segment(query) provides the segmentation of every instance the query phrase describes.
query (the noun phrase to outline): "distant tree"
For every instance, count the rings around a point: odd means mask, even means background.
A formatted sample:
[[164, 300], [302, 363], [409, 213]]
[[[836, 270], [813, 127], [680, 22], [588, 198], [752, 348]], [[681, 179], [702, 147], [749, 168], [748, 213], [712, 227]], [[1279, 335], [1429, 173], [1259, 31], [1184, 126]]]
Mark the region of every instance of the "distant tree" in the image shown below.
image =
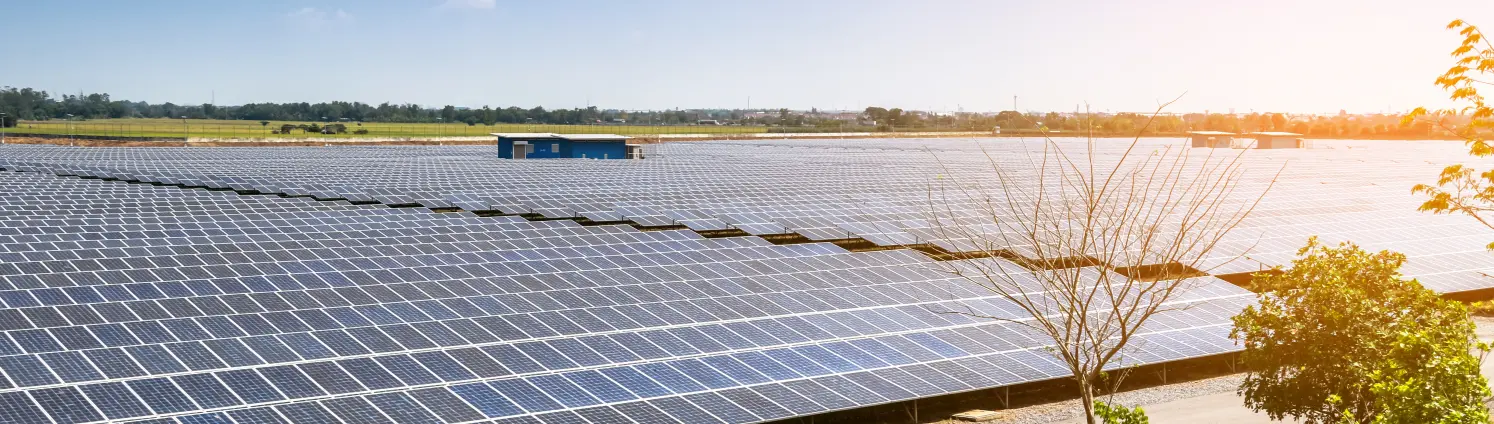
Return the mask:
[[899, 108], [893, 108], [889, 109], [886, 116], [887, 124], [891, 126], [901, 126], [904, 119], [904, 111]]
[[1291, 132], [1296, 133], [1303, 134], [1307, 134], [1311, 132], [1311, 128], [1308, 123], [1304, 122], [1296, 122], [1291, 125]]
[[879, 107], [867, 107], [864, 112], [867, 118], [873, 121], [877, 121], [879, 123], [887, 119], [888, 111], [887, 109]]
[[1027, 118], [1019, 112], [1015, 111], [1000, 111], [995, 118], [996, 125], [1006, 129], [1020, 129], [1034, 127]]
[[321, 133], [321, 128], [317, 123], [313, 123], [311, 124], [307, 124], [303, 130], [307, 133]]
[[1481, 357], [1474, 357], [1472, 350], [1487, 352], [1489, 346], [1477, 342], [1466, 310], [1460, 303], [1444, 300], [1415, 281], [1402, 279], [1397, 269], [1406, 261], [1403, 255], [1386, 251], [1371, 254], [1348, 242], [1335, 247], [1320, 245], [1314, 237], [1300, 250], [1289, 270], [1257, 274], [1253, 282], [1261, 292], [1257, 303], [1236, 316], [1231, 336], [1243, 344], [1242, 362], [1250, 371], [1239, 389], [1249, 407], [1279, 421], [1288, 417], [1312, 423], [1489, 423], [1489, 415], [1483, 401], [1491, 393], [1480, 371]]
[[1272, 113], [1270, 117], [1271, 126], [1273, 131], [1286, 131], [1288, 123], [1286, 118], [1283, 114], [1279, 113]]
[[[1494, 47], [1479, 28], [1460, 20], [1455, 20], [1447, 25], [1447, 29], [1456, 29], [1465, 38], [1451, 54], [1456, 59], [1455, 64], [1436, 80], [1436, 84], [1451, 93], [1450, 99], [1463, 105], [1460, 109], [1449, 109], [1431, 112], [1424, 108], [1418, 107], [1404, 117], [1402, 124], [1418, 121], [1429, 126], [1434, 122], [1465, 140], [1471, 156], [1481, 158], [1494, 155], [1494, 146], [1481, 134], [1482, 130], [1494, 128], [1494, 106], [1489, 105], [1478, 91], [1479, 85], [1489, 85], [1494, 75]], [[1489, 215], [1494, 212], [1494, 172], [1481, 172], [1462, 164], [1454, 164], [1443, 168], [1435, 184], [1420, 184], [1413, 187], [1411, 192], [1424, 195], [1428, 198], [1418, 209], [1436, 214], [1462, 214], [1473, 218], [1487, 227], [1494, 229], [1494, 220]], [[1443, 117], [1467, 115], [1469, 122], [1462, 128], [1451, 128], [1444, 125]], [[1494, 249], [1494, 243], [1490, 243], [1487, 248]]]
[[1268, 115], [1260, 114], [1253, 112], [1243, 118], [1242, 123], [1247, 131], [1270, 131], [1269, 119]]
[[303, 129], [296, 125], [290, 124], [284, 124], [280, 127], [279, 134], [288, 134], [292, 131], [298, 129]]

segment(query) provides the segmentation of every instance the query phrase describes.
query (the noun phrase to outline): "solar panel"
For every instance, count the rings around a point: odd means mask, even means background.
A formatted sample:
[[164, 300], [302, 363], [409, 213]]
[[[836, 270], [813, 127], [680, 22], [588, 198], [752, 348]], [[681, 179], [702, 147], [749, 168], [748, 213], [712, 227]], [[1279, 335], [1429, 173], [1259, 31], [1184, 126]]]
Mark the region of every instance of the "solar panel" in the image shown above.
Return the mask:
[[[1044, 340], [1019, 325], [939, 313], [967, 308], [986, 315], [1016, 316], [1012, 305], [938, 270], [949, 265], [907, 249], [854, 252], [826, 243], [776, 245], [757, 237], [706, 238], [695, 232], [734, 229], [762, 235], [793, 233], [814, 241], [858, 238], [888, 246], [922, 243], [962, 246], [928, 222], [928, 180], [941, 171], [977, 175], [983, 162], [969, 159], [980, 147], [970, 141], [855, 141], [659, 144], [644, 161], [502, 161], [487, 146], [244, 149], [82, 148], [0, 145], [0, 168], [24, 172], [0, 176], [0, 419], [71, 422], [168, 419], [180, 422], [321, 422], [755, 422], [1060, 377], [1065, 371], [1043, 354]], [[1255, 261], [1229, 270], [1282, 264], [1310, 233], [1408, 251], [1408, 273], [1450, 292], [1488, 287], [1488, 260], [1466, 220], [1418, 214], [1402, 186], [1365, 183], [1354, 173], [1370, 167], [1387, 181], [1418, 178], [1434, 165], [1354, 152], [1357, 163], [1318, 151], [1270, 151], [1257, 160], [1266, 165], [1288, 160], [1322, 166], [1294, 173], [1229, 245]], [[1229, 317], [1253, 299], [1249, 293], [1214, 278], [1199, 278], [1179, 300], [1192, 305], [1157, 316], [1125, 363], [1156, 363], [1238, 350], [1227, 338]], [[985, 148], [1016, 156], [1017, 144], [984, 143]], [[461, 207], [465, 213], [402, 207], [414, 203], [430, 208]], [[976, 217], [973, 206], [960, 203], [962, 217]], [[64, 174], [144, 182], [104, 182]]]

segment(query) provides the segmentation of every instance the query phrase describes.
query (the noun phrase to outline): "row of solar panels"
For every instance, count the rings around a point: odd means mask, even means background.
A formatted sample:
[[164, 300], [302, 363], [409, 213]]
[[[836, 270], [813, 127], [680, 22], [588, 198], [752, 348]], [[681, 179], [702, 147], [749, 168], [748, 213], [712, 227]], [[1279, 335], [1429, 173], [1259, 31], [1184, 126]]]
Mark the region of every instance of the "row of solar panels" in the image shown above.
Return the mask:
[[[116, 149], [108, 151], [18, 146], [5, 167], [43, 172], [377, 202], [533, 214], [552, 218], [583, 217], [596, 221], [628, 220], [646, 226], [683, 225], [698, 231], [736, 229], [759, 235], [794, 233], [815, 240], [859, 238], [881, 245], [932, 244], [955, 252], [1000, 249], [1019, 252], [1029, 248], [1008, 236], [1011, 230], [989, 226], [993, 212], [982, 200], [995, 196], [989, 183], [972, 199], [937, 189], [939, 181], [986, 181], [993, 162], [1008, 169], [1015, 183], [1034, 181], [1020, 169], [1037, 144], [1017, 142], [913, 141], [892, 143], [860, 140], [716, 144], [694, 143], [651, 146], [654, 160], [603, 164], [568, 161], [529, 162], [493, 160], [490, 147], [404, 147], [337, 149], [312, 148], [246, 152], [230, 149]], [[1413, 258], [1407, 269], [1440, 291], [1476, 290], [1494, 285], [1480, 273], [1494, 264], [1477, 253], [1483, 249], [1473, 236], [1419, 244], [1422, 231], [1445, 230], [1475, 235], [1476, 225], [1458, 217], [1435, 217], [1415, 212], [1416, 200], [1406, 189], [1438, 171], [1443, 161], [1467, 161], [1457, 145], [1383, 145], [1381, 150], [1252, 152], [1241, 159], [1261, 172], [1248, 173], [1239, 192], [1244, 200], [1271, 181], [1281, 164], [1291, 161], [1253, 217], [1232, 233], [1207, 261], [1216, 274], [1248, 272], [1285, 264], [1308, 235], [1333, 236], [1326, 228], [1301, 222], [1331, 223], [1363, 214], [1376, 214], [1404, 232], [1355, 232], [1339, 238], [1357, 240], [1396, 233], [1368, 246], [1398, 249]], [[1101, 162], [1117, 160], [1123, 144], [1096, 144]], [[1408, 148], [1427, 160], [1405, 160]], [[1163, 146], [1174, 141], [1155, 141], [1145, 147]]]
[[[1018, 326], [940, 312], [958, 310], [1017, 317], [1012, 306], [946, 274], [942, 265], [910, 251], [851, 253], [827, 244], [775, 246], [754, 238], [704, 239], [688, 231], [643, 232], [626, 227], [474, 216], [54, 177], [31, 173], [0, 173], [0, 225], [17, 244], [0, 251], [7, 284], [0, 301], [17, 308], [0, 311], [0, 421], [57, 422], [166, 419], [181, 422], [467, 422], [507, 417], [522, 422], [754, 422], [1056, 377], [1063, 370], [1042, 352], [1043, 340]], [[1226, 329], [1228, 317], [1251, 299], [1249, 293], [1214, 279], [1200, 279], [1181, 301], [1196, 305], [1157, 320], [1129, 362], [1150, 363], [1233, 351]], [[207, 227], [214, 234], [188, 235]]]

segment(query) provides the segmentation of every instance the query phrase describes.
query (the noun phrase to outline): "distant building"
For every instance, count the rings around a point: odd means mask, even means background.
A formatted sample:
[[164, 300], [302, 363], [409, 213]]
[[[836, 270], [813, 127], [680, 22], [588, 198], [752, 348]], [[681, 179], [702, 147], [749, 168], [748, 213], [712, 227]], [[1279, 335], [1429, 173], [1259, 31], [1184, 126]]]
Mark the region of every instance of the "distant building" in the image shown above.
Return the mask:
[[1251, 147], [1258, 149], [1270, 149], [1299, 148], [1303, 147], [1302, 134], [1286, 132], [1254, 132], [1246, 134], [1249, 138], [1253, 138], [1255, 141]]
[[1191, 147], [1200, 148], [1231, 148], [1233, 139], [1235, 133], [1216, 131], [1191, 131], [1188, 133], [1191, 141]]
[[510, 159], [574, 158], [607, 159], [622, 159], [632, 157], [642, 158], [637, 147], [625, 144], [629, 137], [607, 134], [563, 134], [541, 133], [491, 133], [498, 138], [499, 158]]
[[696, 122], [697, 125], [705, 125], [718, 126], [723, 124], [717, 120], [706, 119], [701, 119]]

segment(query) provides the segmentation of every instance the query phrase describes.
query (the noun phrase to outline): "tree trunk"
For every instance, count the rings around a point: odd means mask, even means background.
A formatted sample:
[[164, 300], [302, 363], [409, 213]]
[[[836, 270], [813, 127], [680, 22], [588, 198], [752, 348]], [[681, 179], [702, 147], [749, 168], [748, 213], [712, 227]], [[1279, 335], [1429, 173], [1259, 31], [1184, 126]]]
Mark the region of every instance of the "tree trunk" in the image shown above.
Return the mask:
[[1078, 382], [1081, 396], [1080, 400], [1082, 404], [1086, 421], [1089, 424], [1098, 424], [1094, 414], [1094, 397], [1092, 385], [1088, 378], [1080, 378]]

